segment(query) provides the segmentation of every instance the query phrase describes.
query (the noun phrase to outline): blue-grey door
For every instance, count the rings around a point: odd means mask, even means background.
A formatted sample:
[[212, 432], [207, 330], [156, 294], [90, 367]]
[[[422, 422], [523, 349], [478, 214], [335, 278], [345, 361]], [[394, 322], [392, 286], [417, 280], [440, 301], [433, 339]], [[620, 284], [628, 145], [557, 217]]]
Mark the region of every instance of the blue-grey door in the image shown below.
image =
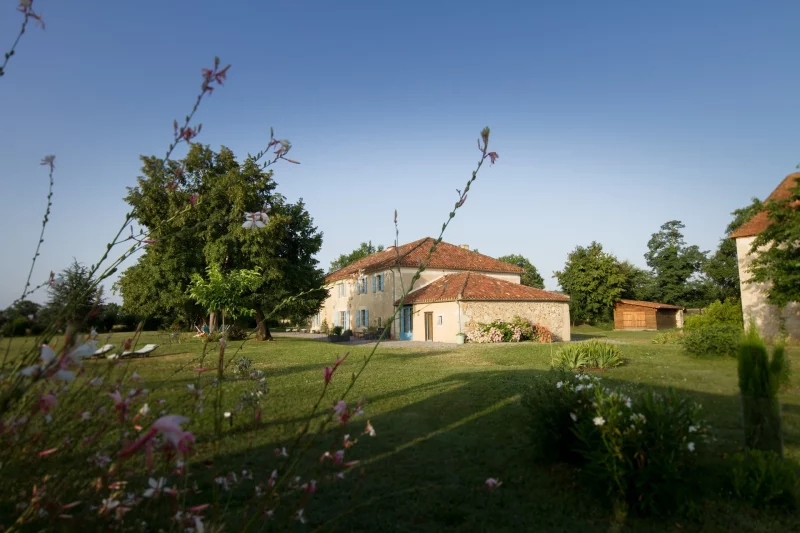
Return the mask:
[[404, 306], [400, 313], [400, 340], [412, 340], [413, 334], [413, 329], [412, 306]]

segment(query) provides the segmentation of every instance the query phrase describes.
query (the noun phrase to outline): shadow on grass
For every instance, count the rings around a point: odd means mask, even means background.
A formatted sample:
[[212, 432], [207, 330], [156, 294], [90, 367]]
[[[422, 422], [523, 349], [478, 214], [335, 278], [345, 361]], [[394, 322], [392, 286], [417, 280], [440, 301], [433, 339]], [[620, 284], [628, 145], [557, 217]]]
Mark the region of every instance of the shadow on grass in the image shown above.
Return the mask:
[[[539, 465], [532, 460], [527, 422], [529, 414], [518, 401], [528, 385], [545, 371], [533, 370], [494, 370], [461, 373], [389, 394], [368, 398], [366, 409], [369, 414], [369, 401], [400, 396], [409, 400], [395, 409], [353, 420], [345, 429], [332, 424], [310, 446], [297, 476], [318, 481], [319, 490], [305, 510], [311, 526], [331, 531], [445, 531], [608, 531], [610, 506], [582, 486], [574, 469]], [[704, 406], [707, 419], [716, 431], [715, 456], [739, 447], [740, 421], [738, 397], [676, 389]], [[286, 465], [272, 454], [272, 449], [290, 444], [288, 434], [286, 440], [259, 444], [252, 452], [221, 456], [216, 467], [221, 471], [247, 468], [264, 480], [273, 469]], [[346, 451], [347, 459], [363, 461], [342, 480], [332, 481], [333, 470], [318, 461], [323, 452], [341, 450], [344, 431], [359, 443]], [[747, 530], [736, 513], [700, 517], [688, 529]], [[643, 531], [675, 531], [674, 520], [630, 518], [624, 529]], [[483, 484], [489, 476], [503, 480], [502, 488], [489, 492]], [[358, 434], [368, 418], [378, 434], [375, 438]], [[226, 434], [239, 439], [251, 431], [247, 428], [235, 428]], [[636, 384], [606, 376], [602, 377], [609, 386]], [[442, 393], [428, 394], [439, 387], [450, 387]], [[290, 419], [264, 423], [292, 423]], [[293, 420], [304, 423], [308, 417]]]

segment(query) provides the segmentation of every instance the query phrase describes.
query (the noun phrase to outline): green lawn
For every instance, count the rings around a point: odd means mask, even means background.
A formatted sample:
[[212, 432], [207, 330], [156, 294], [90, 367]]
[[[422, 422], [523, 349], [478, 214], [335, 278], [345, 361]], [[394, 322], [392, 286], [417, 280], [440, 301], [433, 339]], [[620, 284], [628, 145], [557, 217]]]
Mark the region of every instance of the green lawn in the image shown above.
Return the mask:
[[593, 338], [601, 338], [619, 340], [628, 343], [650, 343], [654, 336], [661, 332], [653, 331], [636, 331], [614, 330], [605, 330], [587, 325], [580, 325], [582, 326], [573, 327], [571, 331], [573, 340], [587, 340]]
[[[525, 413], [518, 400], [532, 378], [548, 369], [551, 353], [558, 345], [467, 345], [447, 350], [380, 349], [352, 392], [352, 399], [364, 398], [366, 415], [347, 428], [350, 433], [358, 433], [369, 418], [378, 435], [372, 438], [363, 435], [348, 453], [348, 459], [362, 459], [363, 477], [354, 472], [344, 481], [320, 483], [320, 489], [307, 507], [308, 526], [341, 531], [438, 531], [446, 529], [469, 531], [609, 531], [610, 507], [582, 487], [578, 475], [568, 468], [535, 465], [530, 458]], [[269, 379], [270, 391], [260, 428], [254, 429], [245, 415], [237, 416], [232, 427], [226, 425], [222, 458], [215, 467], [220, 471], [250, 469], [263, 481], [283, 463], [272, 454], [275, 447], [288, 446], [303, 424], [322, 386], [323, 367], [344, 353], [345, 347], [315, 341], [280, 338], [270, 343], [247, 343], [241, 353], [252, 358]], [[735, 359], [698, 359], [681, 354], [678, 347], [647, 344], [649, 332], [607, 332], [581, 327], [575, 333], [632, 341], [620, 346], [628, 364], [602, 374], [607, 380], [678, 389], [701, 402], [715, 431], [717, 455], [737, 449], [741, 433]], [[695, 516], [687, 519], [646, 519], [631, 517], [621, 529], [633, 531], [800, 531], [800, 517], [757, 512], [721, 497], [701, 503]], [[186, 384], [197, 382], [203, 388], [210, 388], [211, 373], [199, 375], [189, 369], [197, 363], [202, 344], [196, 341], [163, 346], [149, 359], [130, 360], [128, 371], [137, 370], [152, 390], [150, 401], [165, 397], [170, 405], [190, 402]], [[800, 459], [800, 393], [796, 386], [782, 395], [786, 454]], [[210, 456], [211, 400], [188, 428], [197, 434], [196, 461], [199, 465]], [[320, 476], [317, 459], [325, 449], [340, 447], [341, 431], [333, 427], [310, 452], [303, 476]], [[332, 381], [332, 394], [342, 391], [369, 349], [355, 346]], [[232, 410], [244, 385], [238, 382], [226, 388], [225, 405]], [[482, 486], [488, 477], [500, 478], [504, 486], [491, 493]], [[789, 351], [795, 368], [800, 368], [800, 350]], [[156, 334], [145, 334], [141, 342], [160, 342]], [[245, 507], [245, 502], [234, 497], [228, 505]], [[229, 355], [241, 343], [230, 342]], [[215, 367], [215, 353], [205, 366]], [[202, 485], [207, 476], [196, 474]], [[89, 366], [108, 364], [92, 361]]]

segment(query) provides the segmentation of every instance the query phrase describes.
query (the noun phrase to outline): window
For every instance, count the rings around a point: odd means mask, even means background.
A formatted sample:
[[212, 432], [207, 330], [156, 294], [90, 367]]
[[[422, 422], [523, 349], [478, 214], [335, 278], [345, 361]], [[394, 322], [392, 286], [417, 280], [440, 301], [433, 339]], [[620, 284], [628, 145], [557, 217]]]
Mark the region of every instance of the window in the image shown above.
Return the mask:
[[344, 330], [349, 329], [349, 326], [347, 318], [347, 312], [345, 311], [340, 311], [339, 314], [339, 324], [337, 325], [341, 326]]
[[437, 315], [436, 320], [436, 325], [439, 326], [443, 325], [443, 316], [441, 315]]
[[360, 309], [362, 310], [357, 311], [356, 320], [356, 327], [368, 327], [369, 323], [368, 310], [364, 309]]
[[377, 290], [383, 292], [384, 290], [384, 276], [382, 275], [378, 275], [376, 276], [377, 282]]
[[377, 276], [373, 275], [372, 278], [372, 292], [375, 293], [377, 289]]

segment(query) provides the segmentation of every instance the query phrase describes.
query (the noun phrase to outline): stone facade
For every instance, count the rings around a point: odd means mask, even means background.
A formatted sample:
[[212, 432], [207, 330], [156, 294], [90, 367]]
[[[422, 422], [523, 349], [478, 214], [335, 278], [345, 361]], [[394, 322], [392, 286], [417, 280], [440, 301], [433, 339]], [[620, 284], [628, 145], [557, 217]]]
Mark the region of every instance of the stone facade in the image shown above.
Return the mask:
[[517, 316], [527, 319], [534, 323], [542, 324], [552, 332], [554, 341], [570, 341], [570, 333], [569, 302], [501, 301], [459, 301], [463, 326], [466, 327], [469, 322], [485, 323], [497, 320], [509, 321]]
[[[330, 329], [341, 322], [341, 313], [345, 313], [345, 320], [341, 327], [353, 330], [383, 327], [394, 312], [394, 304], [409, 286], [417, 268], [402, 267], [367, 274], [367, 292], [359, 294], [356, 289], [357, 278], [349, 278], [333, 282], [327, 285], [328, 295], [318, 314], [310, 317], [310, 329], [318, 332], [325, 321]], [[447, 269], [426, 269], [415, 285], [415, 290], [446, 275], [461, 272], [457, 270]], [[485, 275], [513, 283], [520, 284], [520, 274], [483, 272]], [[418, 340], [417, 335], [424, 335], [423, 318], [418, 318], [415, 309], [414, 320], [414, 340]], [[382, 275], [384, 290], [373, 291], [373, 276]], [[363, 310], [367, 311], [369, 325], [365, 326], [358, 323], [356, 313]], [[391, 331], [392, 338], [399, 338], [396, 322]], [[449, 330], [447, 334], [442, 333], [442, 339], [450, 334]], [[448, 319], [448, 327], [453, 321]], [[344, 288], [339, 288], [340, 283]]]
[[766, 294], [767, 285], [760, 283], [749, 283], [752, 276], [749, 269], [754, 257], [750, 250], [755, 236], [736, 238], [742, 308], [745, 325], [753, 320], [763, 338], [772, 339], [781, 334], [781, 322], [791, 342], [800, 342], [800, 303], [792, 303], [782, 310], [775, 306], [767, 303]]

